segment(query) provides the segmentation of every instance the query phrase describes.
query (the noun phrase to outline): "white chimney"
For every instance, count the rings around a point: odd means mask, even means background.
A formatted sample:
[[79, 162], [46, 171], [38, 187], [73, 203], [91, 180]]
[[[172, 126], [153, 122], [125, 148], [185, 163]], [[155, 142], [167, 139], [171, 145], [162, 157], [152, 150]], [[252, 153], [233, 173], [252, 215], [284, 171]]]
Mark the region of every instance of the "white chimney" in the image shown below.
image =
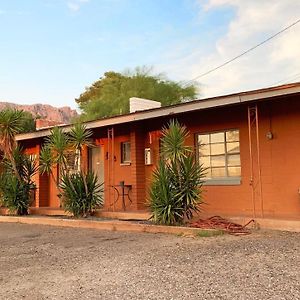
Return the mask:
[[160, 102], [147, 99], [139, 98], [135, 97], [131, 97], [129, 100], [130, 108], [130, 113], [132, 113], [138, 111], [146, 110], [150, 109], [162, 107]]

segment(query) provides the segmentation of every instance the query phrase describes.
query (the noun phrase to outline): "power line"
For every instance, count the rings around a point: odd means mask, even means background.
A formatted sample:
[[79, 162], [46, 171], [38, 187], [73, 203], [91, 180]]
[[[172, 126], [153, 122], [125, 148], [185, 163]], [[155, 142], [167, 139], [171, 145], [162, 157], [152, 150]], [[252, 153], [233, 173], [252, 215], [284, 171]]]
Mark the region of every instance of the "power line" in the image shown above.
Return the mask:
[[245, 51], [229, 60], [214, 68], [201, 74], [183, 84], [185, 85], [196, 80], [209, 74], [223, 67], [236, 60], [245, 55], [264, 44], [268, 42], [272, 39], [276, 37], [286, 31], [300, 22], [300, 19], [298, 19], [298, 20], [286, 27], [276, 33], [265, 40], [254, 46]]

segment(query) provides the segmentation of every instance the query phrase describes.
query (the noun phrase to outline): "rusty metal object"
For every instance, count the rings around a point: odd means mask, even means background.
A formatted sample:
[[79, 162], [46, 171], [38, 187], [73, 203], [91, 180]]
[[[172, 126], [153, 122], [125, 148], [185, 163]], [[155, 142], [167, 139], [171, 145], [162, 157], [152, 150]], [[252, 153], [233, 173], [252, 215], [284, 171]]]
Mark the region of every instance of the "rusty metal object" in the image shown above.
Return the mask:
[[244, 225], [237, 224], [219, 216], [213, 216], [207, 219], [200, 219], [196, 221], [189, 224], [190, 227], [205, 229], [218, 229], [233, 235], [244, 235], [249, 234], [252, 232], [250, 230], [246, 228], [248, 225], [255, 222], [253, 218], [247, 223]]

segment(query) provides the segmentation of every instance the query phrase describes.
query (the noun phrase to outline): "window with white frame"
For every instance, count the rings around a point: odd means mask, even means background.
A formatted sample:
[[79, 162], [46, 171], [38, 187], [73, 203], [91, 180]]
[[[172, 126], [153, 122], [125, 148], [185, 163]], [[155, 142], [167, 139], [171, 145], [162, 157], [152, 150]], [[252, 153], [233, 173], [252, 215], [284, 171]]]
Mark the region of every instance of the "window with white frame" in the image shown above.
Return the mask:
[[121, 145], [121, 163], [124, 164], [130, 164], [131, 162], [131, 147], [130, 142], [122, 142]]
[[206, 178], [208, 179], [237, 177], [241, 176], [240, 146], [239, 137], [239, 130], [228, 130], [208, 133], [202, 134], [197, 134], [197, 154], [200, 162], [206, 170]]

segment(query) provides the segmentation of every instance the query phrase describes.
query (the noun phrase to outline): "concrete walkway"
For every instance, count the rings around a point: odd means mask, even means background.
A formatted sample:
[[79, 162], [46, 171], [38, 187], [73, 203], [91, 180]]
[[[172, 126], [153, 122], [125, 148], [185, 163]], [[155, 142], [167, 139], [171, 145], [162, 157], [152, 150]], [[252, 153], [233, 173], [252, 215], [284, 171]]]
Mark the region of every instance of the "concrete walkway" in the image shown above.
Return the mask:
[[[58, 226], [62, 227], [85, 228], [96, 229], [109, 231], [132, 232], [162, 233], [181, 235], [195, 235], [203, 230], [195, 228], [184, 227], [176, 226], [166, 226], [147, 224], [132, 221], [110, 220], [93, 218], [95, 219], [76, 219], [59, 217], [33, 216], [0, 216], [0, 223], [11, 223], [34, 224], [39, 225]], [[211, 231], [215, 231], [212, 228]]]
[[[142, 232], [157, 233], [164, 233], [190, 235], [195, 235], [200, 230], [196, 228], [192, 228], [175, 226], [163, 226], [141, 223], [143, 222], [131, 221], [126, 221], [126, 219], [139, 220], [146, 220], [149, 218], [149, 214], [145, 213], [135, 213], [125, 212], [121, 213], [101, 212], [101, 214], [91, 219], [74, 219], [66, 215], [52, 215], [50, 214], [42, 216], [37, 214], [26, 216], [9, 216], [4, 214], [4, 211], [0, 212], [0, 222], [12, 222], [28, 224], [34, 224], [49, 225], [66, 227], [91, 228], [112, 231]], [[277, 230], [295, 232], [300, 232], [300, 219], [296, 220], [261, 218], [256, 218], [255, 220], [256, 228]], [[242, 225], [246, 224], [252, 218], [246, 217], [228, 217], [229, 220]]]

